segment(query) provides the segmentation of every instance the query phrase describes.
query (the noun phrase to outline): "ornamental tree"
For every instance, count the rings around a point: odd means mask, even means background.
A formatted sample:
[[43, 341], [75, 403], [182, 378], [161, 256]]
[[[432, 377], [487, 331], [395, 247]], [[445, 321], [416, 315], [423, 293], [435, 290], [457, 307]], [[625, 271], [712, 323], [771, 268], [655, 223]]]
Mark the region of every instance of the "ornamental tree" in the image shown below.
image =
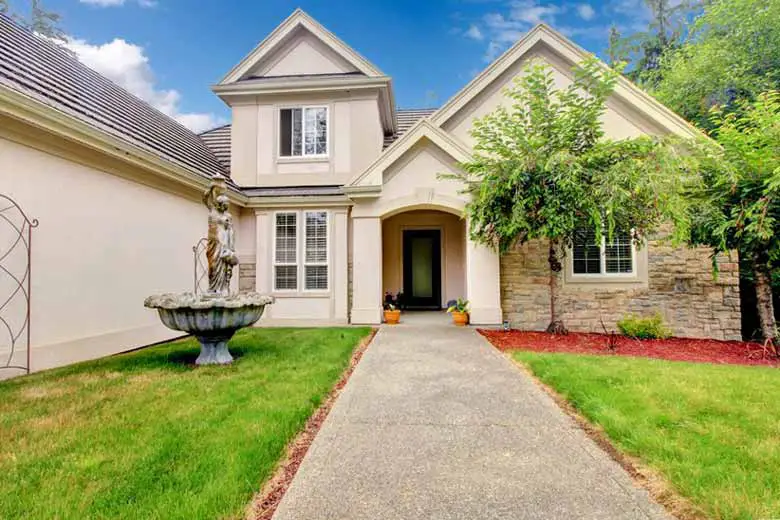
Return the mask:
[[718, 142], [703, 141], [695, 148], [703, 180], [695, 194], [691, 239], [694, 244], [710, 245], [717, 253], [737, 249], [744, 265], [749, 265], [757, 296], [757, 311], [764, 340], [778, 342], [778, 330], [773, 307], [772, 274], [780, 274], [780, 166], [780, 91], [771, 91], [759, 95], [754, 102], [741, 101], [732, 113], [724, 115], [722, 111], [714, 111], [709, 118], [712, 134]]
[[601, 118], [606, 109], [606, 101], [618, 80], [618, 74], [604, 66], [595, 58], [589, 58], [574, 68], [574, 80], [568, 87], [556, 90], [552, 71], [547, 64], [531, 63], [505, 92], [508, 103], [475, 122], [471, 133], [476, 141], [471, 161], [461, 164], [460, 172], [444, 176], [462, 181], [471, 200], [466, 209], [471, 239], [503, 253], [534, 239], [547, 242], [550, 273], [550, 332], [565, 333], [566, 328], [559, 318], [555, 290], [563, 256], [573, 243], [577, 232], [584, 228], [594, 230], [598, 243], [605, 233], [610, 241], [615, 230], [630, 230], [633, 242], [638, 246], [664, 223], [672, 222], [672, 239], [686, 239], [689, 231], [684, 190], [694, 176], [688, 174], [687, 157], [678, 153], [675, 143], [667, 139], [647, 137], [615, 141], [605, 138]]

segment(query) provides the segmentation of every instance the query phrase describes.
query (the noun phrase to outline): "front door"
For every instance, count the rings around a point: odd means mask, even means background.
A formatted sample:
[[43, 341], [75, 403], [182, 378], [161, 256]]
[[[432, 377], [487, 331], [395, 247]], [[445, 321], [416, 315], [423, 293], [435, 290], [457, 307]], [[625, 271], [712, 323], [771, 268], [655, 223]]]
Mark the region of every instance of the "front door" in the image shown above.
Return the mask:
[[404, 298], [403, 302], [407, 308], [418, 308], [441, 309], [441, 234], [439, 230], [404, 230], [403, 235], [403, 264]]

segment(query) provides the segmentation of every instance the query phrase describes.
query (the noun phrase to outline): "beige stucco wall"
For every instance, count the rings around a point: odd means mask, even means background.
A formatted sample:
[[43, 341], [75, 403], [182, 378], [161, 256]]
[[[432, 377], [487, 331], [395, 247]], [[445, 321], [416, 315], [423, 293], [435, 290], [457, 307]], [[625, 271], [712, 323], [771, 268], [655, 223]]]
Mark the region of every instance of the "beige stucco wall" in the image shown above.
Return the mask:
[[[485, 116], [500, 106], [509, 106], [511, 102], [504, 94], [505, 88], [513, 86], [515, 80], [527, 65], [535, 60], [551, 66], [556, 88], [565, 88], [573, 82], [572, 65], [563, 61], [560, 57], [553, 53], [543, 44], [538, 44], [528, 55], [517, 61], [470, 102], [441, 126], [468, 146], [474, 146], [473, 138], [469, 135], [474, 119]], [[640, 115], [634, 108], [613, 96], [608, 102], [608, 107], [602, 119], [606, 136], [615, 139], [636, 137], [646, 133], [657, 134], [662, 132], [661, 128]]]
[[248, 73], [248, 76], [287, 76], [307, 74], [327, 74], [353, 72], [357, 69], [320, 40], [306, 30], [299, 29], [288, 36], [287, 42], [283, 44], [269, 57]]
[[403, 234], [404, 230], [422, 229], [435, 229], [441, 231], [441, 261], [442, 291], [441, 300], [443, 306], [450, 300], [465, 297], [465, 230], [464, 221], [452, 214], [439, 211], [423, 210], [415, 210], [394, 215], [382, 222], [382, 249], [383, 261], [382, 265], [383, 291], [397, 292], [403, 289]]
[[[356, 172], [362, 171], [381, 153], [384, 136], [379, 113], [378, 94], [364, 91], [355, 94], [345, 91], [333, 93], [312, 93], [304, 95], [271, 95], [259, 97], [251, 103], [237, 103], [232, 106], [233, 117], [232, 124], [231, 174], [234, 181], [243, 186], [295, 186], [345, 184]], [[328, 158], [279, 157], [279, 109], [300, 106], [326, 106], [328, 110]]]
[[[162, 326], [155, 312], [142, 307], [144, 298], [153, 293], [191, 290], [193, 283], [192, 247], [205, 232], [206, 212], [195, 193], [186, 196], [163, 191], [8, 140], [0, 137], [0, 191], [13, 197], [30, 216], [41, 221], [33, 236], [32, 319], [33, 367], [42, 368], [114, 353], [181, 335]], [[65, 145], [71, 153], [80, 150], [74, 143]]]

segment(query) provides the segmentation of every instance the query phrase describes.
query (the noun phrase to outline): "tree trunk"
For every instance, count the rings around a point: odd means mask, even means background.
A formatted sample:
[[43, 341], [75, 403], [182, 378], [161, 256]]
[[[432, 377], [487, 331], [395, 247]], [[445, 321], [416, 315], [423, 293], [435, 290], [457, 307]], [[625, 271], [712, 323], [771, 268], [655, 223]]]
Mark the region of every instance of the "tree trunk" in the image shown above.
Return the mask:
[[754, 262], [754, 268], [756, 299], [756, 304], [762, 335], [765, 340], [778, 341], [778, 330], [774, 315], [772, 288], [771, 284], [770, 275], [767, 267], [759, 262]]
[[557, 277], [562, 268], [561, 264], [557, 256], [557, 242], [551, 239], [549, 242], [549, 250], [548, 261], [550, 268], [550, 277], [549, 281], [550, 291], [550, 310], [551, 320], [545, 332], [555, 334], [567, 334], [568, 331], [562, 321], [558, 319], [556, 305], [557, 294], [556, 289]]

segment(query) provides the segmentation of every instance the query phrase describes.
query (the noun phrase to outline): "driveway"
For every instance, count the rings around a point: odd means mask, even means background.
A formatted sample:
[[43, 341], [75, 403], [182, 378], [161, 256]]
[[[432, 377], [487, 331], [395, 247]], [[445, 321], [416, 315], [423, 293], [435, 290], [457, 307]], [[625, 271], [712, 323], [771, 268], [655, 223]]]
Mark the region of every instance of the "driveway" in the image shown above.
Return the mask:
[[473, 329], [452, 327], [441, 314], [410, 315], [404, 325], [382, 327], [346, 386], [316, 438], [275, 515], [275, 520], [366, 519], [670, 519], [643, 489], [636, 487], [627, 473], [585, 435], [534, 382], [495, 350]]

